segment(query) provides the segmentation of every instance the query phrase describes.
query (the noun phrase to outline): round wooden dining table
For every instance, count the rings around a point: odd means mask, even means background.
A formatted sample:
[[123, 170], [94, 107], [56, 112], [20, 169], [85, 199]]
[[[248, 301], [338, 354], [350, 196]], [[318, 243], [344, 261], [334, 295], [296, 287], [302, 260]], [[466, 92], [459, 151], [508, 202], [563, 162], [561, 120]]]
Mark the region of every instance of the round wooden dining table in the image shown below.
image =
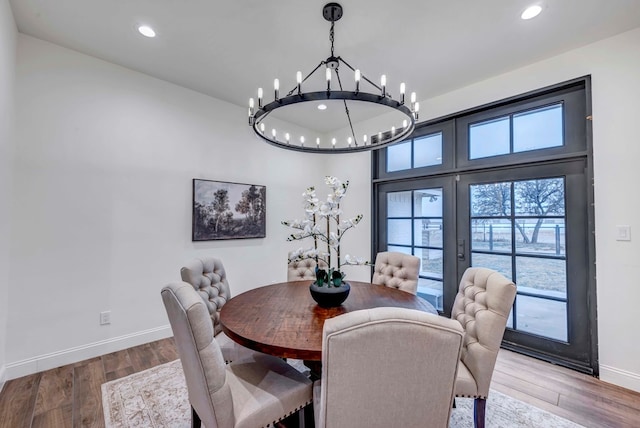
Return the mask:
[[351, 288], [349, 296], [341, 306], [333, 308], [321, 308], [312, 298], [309, 290], [310, 280], [274, 284], [250, 290], [230, 299], [223, 307], [220, 313], [220, 321], [223, 330], [231, 339], [244, 346], [254, 350], [280, 357], [320, 362], [322, 355], [322, 331], [325, 320], [349, 312], [377, 307], [402, 307], [437, 314], [436, 310], [429, 302], [415, 295], [389, 287], [362, 282], [349, 281]]

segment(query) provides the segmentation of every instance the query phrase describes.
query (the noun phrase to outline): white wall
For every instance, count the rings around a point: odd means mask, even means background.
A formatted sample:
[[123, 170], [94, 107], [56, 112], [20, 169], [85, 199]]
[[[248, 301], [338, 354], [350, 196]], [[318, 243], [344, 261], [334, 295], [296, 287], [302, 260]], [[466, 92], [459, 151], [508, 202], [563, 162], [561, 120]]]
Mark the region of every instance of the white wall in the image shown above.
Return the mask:
[[[181, 264], [199, 255], [214, 255], [223, 259], [234, 295], [262, 284], [286, 280], [287, 229], [279, 221], [302, 213], [300, 196], [307, 184], [323, 182], [325, 156], [314, 155], [314, 163], [303, 154], [281, 150], [260, 142], [246, 124], [245, 109], [22, 34], [18, 38], [16, 97], [17, 142], [12, 205], [14, 218], [11, 246], [11, 279], [7, 345], [7, 370], [11, 378], [171, 334], [159, 294], [162, 286], [178, 278]], [[199, 178], [267, 185], [267, 238], [191, 243], [191, 178]], [[112, 325], [99, 326], [99, 312], [112, 310]]]
[[[638, 163], [640, 156], [640, 139], [637, 125], [640, 95], [640, 29], [636, 29], [515, 71], [421, 102], [421, 120], [425, 121], [586, 75], [592, 75], [592, 92], [596, 235], [598, 327], [600, 372], [602, 380], [640, 391], [640, 343], [637, 330], [637, 303], [640, 299], [640, 287], [637, 280], [640, 276], [640, 199], [635, 194], [640, 178]], [[631, 225], [632, 242], [615, 241], [616, 225]], [[353, 191], [366, 192], [368, 187], [364, 186]]]
[[8, 0], [0, 0], [0, 391], [5, 378], [7, 320], [8, 302], [9, 272], [9, 248], [11, 224], [10, 202], [14, 143], [14, 95], [17, 31], [12, 12]]

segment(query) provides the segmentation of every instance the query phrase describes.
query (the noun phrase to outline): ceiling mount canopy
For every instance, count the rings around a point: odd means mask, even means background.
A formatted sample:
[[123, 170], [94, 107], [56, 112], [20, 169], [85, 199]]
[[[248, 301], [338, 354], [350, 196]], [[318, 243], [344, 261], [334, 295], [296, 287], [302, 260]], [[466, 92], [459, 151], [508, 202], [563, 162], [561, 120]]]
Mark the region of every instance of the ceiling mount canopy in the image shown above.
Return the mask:
[[[400, 100], [393, 99], [387, 91], [386, 76], [382, 74], [379, 86], [365, 76], [360, 70], [353, 67], [341, 57], [334, 54], [334, 25], [343, 15], [342, 5], [328, 2], [323, 8], [323, 17], [331, 23], [329, 37], [331, 45], [330, 57], [320, 62], [305, 78], [299, 70], [296, 76], [296, 85], [281, 98], [279, 79], [274, 80], [274, 100], [266, 104], [262, 88], [258, 89], [256, 105], [254, 98], [249, 99], [248, 122], [258, 137], [275, 146], [291, 150], [320, 153], [348, 153], [378, 149], [408, 137], [413, 132], [420, 108], [414, 91], [411, 94], [405, 105], [405, 83], [399, 85]], [[339, 119], [333, 114], [330, 124], [321, 129], [314, 128], [312, 124], [322, 119], [328, 104], [332, 104], [333, 109], [344, 112]], [[340, 72], [342, 66], [348, 68], [352, 74], [350, 89], [344, 88]], [[304, 115], [307, 124], [295, 122]], [[364, 112], [355, 115], [355, 109]]]

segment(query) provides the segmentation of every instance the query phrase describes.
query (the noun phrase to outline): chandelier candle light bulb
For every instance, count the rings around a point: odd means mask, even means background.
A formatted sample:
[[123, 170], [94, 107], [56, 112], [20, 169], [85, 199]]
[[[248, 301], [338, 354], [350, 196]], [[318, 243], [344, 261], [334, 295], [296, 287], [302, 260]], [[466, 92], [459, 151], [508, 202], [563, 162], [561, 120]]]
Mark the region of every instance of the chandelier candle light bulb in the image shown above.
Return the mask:
[[331, 89], [331, 69], [328, 67], [327, 67], [325, 72], [327, 84], [327, 91], [330, 91]]
[[406, 87], [404, 82], [400, 84], [401, 103], [402, 104], [404, 104], [405, 98], [405, 93]]
[[297, 88], [298, 94], [302, 93], [301, 92], [302, 75], [301, 71], [298, 71], [296, 74]]
[[275, 78], [277, 79], [274, 79], [274, 84], [275, 100], [277, 101], [279, 98], [279, 79]]
[[386, 95], [386, 75], [382, 75], [381, 78], [381, 87], [382, 97], [385, 97]]
[[359, 69], [356, 69], [354, 73], [355, 83], [355, 91], [356, 93], [359, 92], [360, 78], [361, 80], [361, 73]]

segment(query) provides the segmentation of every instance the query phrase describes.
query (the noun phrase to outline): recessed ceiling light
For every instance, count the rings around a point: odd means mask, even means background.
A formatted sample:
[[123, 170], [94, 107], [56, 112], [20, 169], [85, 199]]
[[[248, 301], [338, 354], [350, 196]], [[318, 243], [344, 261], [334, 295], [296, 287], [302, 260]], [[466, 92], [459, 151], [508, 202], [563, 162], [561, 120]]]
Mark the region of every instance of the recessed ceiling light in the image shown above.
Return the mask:
[[324, 104], [320, 104], [316, 107], [320, 110], [326, 110], [327, 108], [328, 107]]
[[523, 11], [521, 15], [521, 19], [526, 20], [531, 19], [537, 16], [541, 13], [542, 9], [543, 8], [539, 5], [532, 5], [527, 8]]
[[140, 25], [138, 28], [139, 33], [147, 37], [152, 38], [156, 36], [156, 34], [154, 30], [149, 26], [145, 25]]

